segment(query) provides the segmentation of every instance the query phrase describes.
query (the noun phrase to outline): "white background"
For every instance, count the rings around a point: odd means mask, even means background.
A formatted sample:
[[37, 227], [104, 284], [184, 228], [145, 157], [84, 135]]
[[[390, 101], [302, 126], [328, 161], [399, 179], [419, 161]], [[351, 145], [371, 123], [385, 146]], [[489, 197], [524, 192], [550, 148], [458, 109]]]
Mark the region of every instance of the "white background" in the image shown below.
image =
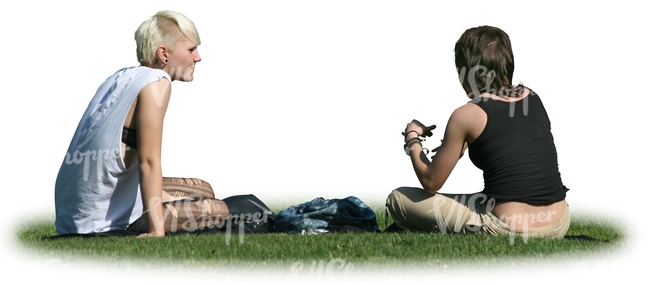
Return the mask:
[[[453, 60], [453, 46], [467, 28], [483, 25], [499, 26], [510, 35], [516, 62], [514, 82], [527, 85], [540, 94], [551, 119], [563, 181], [570, 189], [567, 197], [573, 212], [622, 220], [630, 237], [617, 256], [562, 263], [555, 270], [523, 272], [521, 279], [541, 275], [552, 278], [611, 281], [643, 274], [641, 263], [648, 253], [642, 234], [647, 234], [643, 219], [647, 196], [647, 106], [648, 30], [647, 9], [632, 1], [617, 1], [610, 4], [576, 4], [570, 1], [548, 1], [537, 4], [495, 1], [458, 1], [454, 4], [438, 4], [433, 1], [348, 1], [198, 1], [22, 2], [2, 3], [0, 55], [2, 59], [0, 112], [3, 135], [2, 193], [5, 198], [2, 231], [2, 272], [48, 282], [64, 277], [67, 281], [117, 278], [110, 269], [82, 270], [78, 264], [66, 264], [67, 272], [58, 264], [25, 256], [15, 241], [15, 228], [27, 219], [54, 215], [53, 187], [56, 175], [78, 121], [100, 82], [120, 68], [137, 65], [133, 33], [140, 23], [160, 9], [179, 10], [195, 22], [203, 44], [198, 48], [203, 60], [196, 67], [194, 83], [175, 82], [165, 123], [163, 147], [163, 175], [168, 176], [197, 177], [210, 181], [218, 197], [252, 193], [269, 204], [284, 201], [299, 203], [318, 197], [339, 198], [354, 195], [369, 203], [381, 203], [394, 187], [419, 184], [403, 151], [401, 131], [412, 118], [439, 127], [424, 146], [436, 147], [451, 111], [468, 101], [458, 81]], [[461, 193], [481, 191], [482, 176], [465, 155], [441, 191]], [[144, 270], [142, 277], [160, 281], [169, 280], [170, 276]]]

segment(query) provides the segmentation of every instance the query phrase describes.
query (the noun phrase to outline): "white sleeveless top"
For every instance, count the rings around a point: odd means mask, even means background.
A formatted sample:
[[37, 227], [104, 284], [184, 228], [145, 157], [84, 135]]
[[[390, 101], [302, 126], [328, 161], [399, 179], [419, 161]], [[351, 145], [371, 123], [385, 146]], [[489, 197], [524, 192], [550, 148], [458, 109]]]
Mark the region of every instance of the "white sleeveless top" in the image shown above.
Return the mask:
[[169, 75], [162, 70], [145, 67], [123, 68], [111, 76], [100, 86], [87, 108], [77, 127], [57, 177], [55, 187], [55, 205], [56, 217], [55, 226], [58, 234], [69, 234], [103, 232], [111, 230], [123, 230], [141, 216], [143, 211], [139, 182], [138, 156], [131, 165], [125, 166], [121, 151], [121, 141], [122, 131], [127, 114], [137, 95], [143, 87], [150, 83], [166, 78], [171, 81]]

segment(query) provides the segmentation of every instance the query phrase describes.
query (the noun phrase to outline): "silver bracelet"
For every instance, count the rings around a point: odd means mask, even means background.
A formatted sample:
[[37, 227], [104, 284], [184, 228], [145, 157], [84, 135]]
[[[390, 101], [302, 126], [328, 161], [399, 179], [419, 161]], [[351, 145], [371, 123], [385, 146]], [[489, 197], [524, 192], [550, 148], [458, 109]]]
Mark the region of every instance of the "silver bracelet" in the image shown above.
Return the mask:
[[410, 151], [413, 145], [417, 143], [418, 144], [422, 145], [421, 142], [423, 140], [418, 137], [414, 137], [405, 143], [404, 147], [404, 151], [405, 151], [407, 156], [410, 156]]

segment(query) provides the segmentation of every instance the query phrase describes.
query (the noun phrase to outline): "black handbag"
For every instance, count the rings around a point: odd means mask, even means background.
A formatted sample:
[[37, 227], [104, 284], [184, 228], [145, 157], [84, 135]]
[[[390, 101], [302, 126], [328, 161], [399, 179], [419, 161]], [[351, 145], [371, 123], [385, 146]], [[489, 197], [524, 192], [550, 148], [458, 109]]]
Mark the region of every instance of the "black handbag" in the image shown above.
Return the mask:
[[252, 194], [240, 195], [232, 196], [222, 199], [228, 207], [230, 214], [227, 226], [230, 226], [232, 233], [241, 232], [243, 226], [243, 233], [251, 234], [273, 232], [273, 227], [275, 218], [275, 214], [271, 211], [267, 205], [262, 202], [259, 198]]

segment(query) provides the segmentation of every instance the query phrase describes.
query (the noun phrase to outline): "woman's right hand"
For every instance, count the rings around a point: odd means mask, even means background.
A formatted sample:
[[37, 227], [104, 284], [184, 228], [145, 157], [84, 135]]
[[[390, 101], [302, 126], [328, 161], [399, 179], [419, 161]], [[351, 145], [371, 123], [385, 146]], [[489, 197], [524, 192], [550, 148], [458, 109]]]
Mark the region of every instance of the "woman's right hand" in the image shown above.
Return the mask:
[[164, 237], [165, 235], [165, 233], [150, 232], [148, 233], [143, 233], [139, 235], [138, 234], [138, 238], [147, 237]]
[[436, 125], [426, 126], [417, 120], [415, 119], [408, 123], [405, 130], [401, 135], [405, 135], [409, 132], [413, 131], [417, 132], [418, 135], [424, 137], [428, 137], [432, 136], [432, 132], [436, 127]]

